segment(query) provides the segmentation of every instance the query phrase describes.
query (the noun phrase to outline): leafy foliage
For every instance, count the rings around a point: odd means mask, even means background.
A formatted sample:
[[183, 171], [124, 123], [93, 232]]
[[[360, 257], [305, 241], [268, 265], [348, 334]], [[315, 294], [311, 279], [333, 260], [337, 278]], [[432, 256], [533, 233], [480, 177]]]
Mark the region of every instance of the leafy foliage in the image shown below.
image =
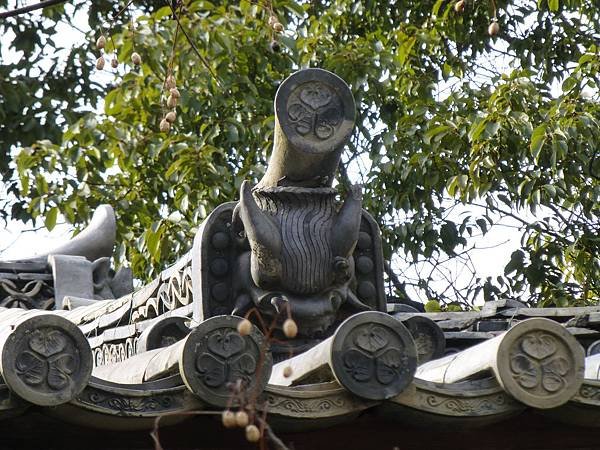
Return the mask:
[[[169, 5], [134, 2], [135, 29], [130, 28], [128, 11], [114, 18], [121, 5], [99, 0], [88, 7], [90, 32], [86, 41], [70, 50], [68, 58], [55, 61], [55, 23], [70, 19], [62, 7], [44, 11], [44, 17], [21, 16], [0, 26], [1, 30], [12, 29], [16, 36], [9, 46], [24, 53], [19, 64], [0, 66], [3, 81], [0, 85], [0, 144], [19, 149], [9, 170], [9, 151], [1, 162], [9, 190], [18, 197], [12, 206], [12, 218], [27, 220], [42, 216], [51, 229], [59, 212], [72, 224], [83, 225], [99, 203], [113, 203], [119, 216], [119, 260], [129, 260], [138, 275], [149, 276], [189, 248], [197, 226], [219, 203], [235, 199], [242, 180], [261, 177], [272, 142], [273, 119], [272, 102], [278, 83], [298, 67], [317, 66], [334, 71], [350, 84], [358, 104], [358, 125], [340, 170], [342, 188], [357, 180], [365, 183], [365, 206], [382, 225], [386, 258], [404, 267], [418, 268], [416, 277], [405, 276], [394, 288], [402, 298], [411, 284], [422, 299], [467, 305], [481, 294], [487, 300], [506, 296], [541, 305], [587, 304], [600, 297], [600, 163], [598, 153], [600, 134], [598, 92], [600, 16], [592, 0], [495, 1], [501, 33], [495, 38], [487, 34], [495, 2], [467, 1], [464, 13], [457, 13], [449, 0], [379, 2], [372, 0], [334, 0], [327, 2], [273, 1], [269, 2], [189, 0], [184, 3], [179, 20], [200, 56], [176, 29]], [[478, 279], [469, 258], [476, 242], [508, 220], [522, 232], [521, 249], [514, 252], [498, 279]], [[134, 50], [142, 56], [142, 67], [120, 65], [110, 86], [92, 83], [93, 45], [101, 23], [113, 21], [106, 51], [117, 50], [119, 61], [128, 61]], [[160, 133], [158, 125], [165, 112], [164, 83], [171, 60], [181, 94], [176, 121], [169, 134]], [[475, 273], [464, 288], [448, 277], [446, 262], [461, 262]], [[284, 50], [275, 54], [268, 48], [275, 35], [267, 23], [272, 7], [288, 31], [277, 37]], [[104, 113], [83, 111], [97, 106], [104, 95]]]

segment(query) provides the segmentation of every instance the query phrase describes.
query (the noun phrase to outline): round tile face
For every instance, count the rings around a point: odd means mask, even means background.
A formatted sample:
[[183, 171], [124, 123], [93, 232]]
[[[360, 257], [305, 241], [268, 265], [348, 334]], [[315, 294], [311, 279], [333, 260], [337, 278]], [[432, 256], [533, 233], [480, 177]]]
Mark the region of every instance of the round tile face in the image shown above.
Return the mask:
[[265, 343], [264, 337], [254, 325], [249, 335], [241, 336], [237, 330], [237, 325], [242, 319], [236, 316], [218, 316], [209, 319], [200, 324], [188, 337], [181, 356], [180, 371], [186, 386], [204, 401], [214, 406], [223, 407], [230, 406], [234, 390], [240, 388], [243, 395], [251, 396], [262, 391], [266, 385], [270, 376], [272, 365], [272, 358]]
[[278, 90], [275, 101], [275, 107], [280, 125], [293, 146], [310, 153], [329, 153], [343, 144], [352, 132], [355, 116], [355, 104], [350, 89], [342, 79], [330, 72], [320, 69], [307, 69], [294, 73], [284, 81]]
[[443, 356], [446, 343], [444, 333], [436, 323], [430, 319], [420, 316], [414, 316], [402, 322], [408, 329], [412, 336], [417, 350], [418, 363], [422, 364], [429, 361]]
[[515, 398], [527, 405], [539, 408], [551, 408], [559, 406], [569, 400], [578, 390], [583, 380], [584, 370], [584, 350], [571, 334], [559, 324], [547, 319], [536, 318], [521, 322], [508, 331], [498, 350], [497, 372], [505, 389]]
[[413, 379], [417, 364], [415, 344], [408, 330], [397, 320], [386, 314], [377, 312], [364, 312], [352, 316], [340, 325], [336, 333], [331, 350], [331, 361], [334, 374], [341, 385], [358, 396], [371, 400], [383, 400], [396, 396], [406, 388]]
[[92, 370], [92, 354], [88, 341], [76, 325], [65, 319], [55, 315], [45, 314], [27, 319], [19, 324], [7, 339], [2, 355], [3, 376], [10, 389], [26, 400], [38, 405], [53, 406], [68, 402], [83, 390], [88, 383]]

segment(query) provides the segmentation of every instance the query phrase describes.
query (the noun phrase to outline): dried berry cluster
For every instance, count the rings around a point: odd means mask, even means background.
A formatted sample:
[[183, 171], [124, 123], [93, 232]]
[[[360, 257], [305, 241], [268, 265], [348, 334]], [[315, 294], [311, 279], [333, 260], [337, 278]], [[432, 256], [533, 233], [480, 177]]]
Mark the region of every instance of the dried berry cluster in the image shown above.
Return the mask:
[[[96, 61], [96, 70], [103, 70], [105, 66], [106, 62], [104, 50], [107, 42], [105, 37], [103, 34], [96, 40], [96, 47], [101, 51], [101, 55]], [[133, 52], [131, 56], [131, 60], [134, 65], [139, 66], [142, 61], [140, 56], [137, 52]], [[119, 63], [116, 55], [114, 55], [110, 63], [112, 68], [117, 68]]]
[[[493, 10], [494, 12], [492, 20], [488, 27], [488, 34], [493, 37], [497, 36], [500, 31], [500, 27], [498, 23], [498, 20], [496, 16], [496, 9], [495, 2], [492, 2]], [[458, 0], [454, 5], [454, 11], [459, 14], [464, 12], [466, 4], [466, 0]]]
[[[222, 419], [223, 425], [227, 428], [234, 428], [236, 427], [245, 428], [245, 433], [246, 439], [250, 442], [258, 442], [264, 434], [264, 427], [259, 427], [260, 419], [255, 415], [256, 406], [251, 402], [235, 412], [228, 409], [222, 413]], [[287, 317], [283, 323], [282, 330], [286, 338], [291, 339], [295, 338], [298, 333], [298, 326], [291, 316], [290, 304], [286, 304]], [[237, 326], [238, 333], [242, 336], [247, 336], [252, 333], [254, 326], [250, 320], [246, 317], [239, 322]], [[272, 332], [277, 322], [277, 318], [275, 318], [269, 329], [265, 330], [267, 340], [271, 340]], [[291, 376], [293, 372], [291, 366], [286, 366], [282, 374], [287, 378]], [[247, 316], [255, 312], [259, 317], [260, 322], [264, 324], [257, 310], [252, 309]], [[262, 425], [267, 426], [263, 416]]]
[[[175, 110], [179, 101], [180, 93], [176, 86], [175, 78], [169, 68], [169, 74], [165, 81], [164, 87], [169, 90], [169, 95], [166, 101], [166, 106], [169, 110], [163, 117], [159, 125], [160, 132], [169, 132], [171, 125], [176, 119], [176, 112]], [[131, 61], [136, 66], [140, 66], [142, 62], [142, 57], [136, 52], [131, 53]], [[101, 35], [96, 42], [96, 47], [102, 51], [106, 46], [106, 39], [104, 35]], [[96, 60], [96, 68], [99, 70], [103, 70], [106, 62], [104, 56], [102, 55]], [[118, 67], [118, 61], [115, 55], [111, 61], [111, 65], [114, 69]]]
[[[176, 110], [180, 97], [180, 93], [176, 85], [175, 79], [172, 72], [172, 68], [173, 56], [168, 66], [168, 74], [163, 87], [169, 90], [169, 95], [165, 102], [167, 111], [163, 116], [159, 124], [160, 131], [165, 133], [169, 132], [177, 117]], [[277, 39], [277, 35], [284, 32], [285, 29], [283, 25], [275, 14], [269, 1], [269, 6], [270, 14], [268, 20], [268, 24], [271, 30], [272, 39], [270, 45], [271, 52], [280, 52], [281, 46]], [[100, 55], [96, 61], [95, 65], [97, 70], [103, 70], [105, 66], [106, 62], [104, 50], [107, 42], [103, 32], [96, 42], [96, 46], [100, 51]], [[140, 54], [134, 51], [131, 55], [131, 61], [135, 66], [139, 66], [143, 63]], [[117, 68], [119, 63], [116, 54], [115, 54], [110, 63], [113, 68]], [[297, 332], [297, 326], [292, 322], [294, 324], [288, 324], [287, 327], [295, 335]], [[177, 41], [177, 33], [174, 40]]]
[[176, 86], [176, 82], [175, 77], [170, 72], [165, 81], [165, 86], [169, 91], [169, 95], [166, 101], [166, 107], [171, 110], [166, 113], [160, 123], [159, 127], [161, 132], [169, 132], [171, 125], [176, 119], [176, 112], [175, 110], [179, 101], [180, 93]]
[[[100, 50], [101, 54], [96, 61], [96, 70], [103, 70], [106, 63], [106, 60], [104, 56], [104, 50], [106, 46], [106, 39], [104, 35], [101, 35], [96, 42], [96, 47]], [[118, 68], [118, 60], [115, 54], [110, 63], [112, 68]]]
[[[271, 14], [268, 20], [268, 24], [275, 33], [283, 33], [284, 29], [283, 25], [274, 14]], [[270, 44], [270, 50], [276, 53], [281, 50], [281, 45], [274, 36]]]
[[258, 426], [250, 423], [250, 417], [245, 410], [241, 410], [234, 412], [228, 409], [222, 412], [222, 423], [227, 428], [235, 428], [237, 427], [245, 429], [245, 433], [246, 439], [250, 442], [258, 442], [262, 434]]

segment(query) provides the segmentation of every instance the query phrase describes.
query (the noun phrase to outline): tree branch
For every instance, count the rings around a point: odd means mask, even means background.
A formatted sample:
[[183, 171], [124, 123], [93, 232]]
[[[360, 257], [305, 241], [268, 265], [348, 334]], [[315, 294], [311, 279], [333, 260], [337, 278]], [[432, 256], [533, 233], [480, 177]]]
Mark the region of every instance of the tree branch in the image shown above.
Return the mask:
[[41, 2], [19, 8], [9, 11], [4, 12], [0, 12], [0, 19], [2, 19], [17, 16], [27, 12], [45, 8], [51, 6], [67, 2], [69, 0], [46, 0]]

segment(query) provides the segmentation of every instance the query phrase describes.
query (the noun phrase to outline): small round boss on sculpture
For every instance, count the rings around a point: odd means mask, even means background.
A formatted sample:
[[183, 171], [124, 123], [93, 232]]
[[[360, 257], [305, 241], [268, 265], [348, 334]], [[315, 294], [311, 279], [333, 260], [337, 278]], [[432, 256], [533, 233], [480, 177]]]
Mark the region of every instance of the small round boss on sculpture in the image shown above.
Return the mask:
[[329, 153], [344, 144], [352, 132], [355, 118], [355, 104], [351, 91], [346, 83], [336, 75], [323, 69], [307, 69], [294, 73], [284, 81], [278, 90], [275, 99], [275, 106], [276, 114], [280, 124], [292, 146], [310, 153]]

